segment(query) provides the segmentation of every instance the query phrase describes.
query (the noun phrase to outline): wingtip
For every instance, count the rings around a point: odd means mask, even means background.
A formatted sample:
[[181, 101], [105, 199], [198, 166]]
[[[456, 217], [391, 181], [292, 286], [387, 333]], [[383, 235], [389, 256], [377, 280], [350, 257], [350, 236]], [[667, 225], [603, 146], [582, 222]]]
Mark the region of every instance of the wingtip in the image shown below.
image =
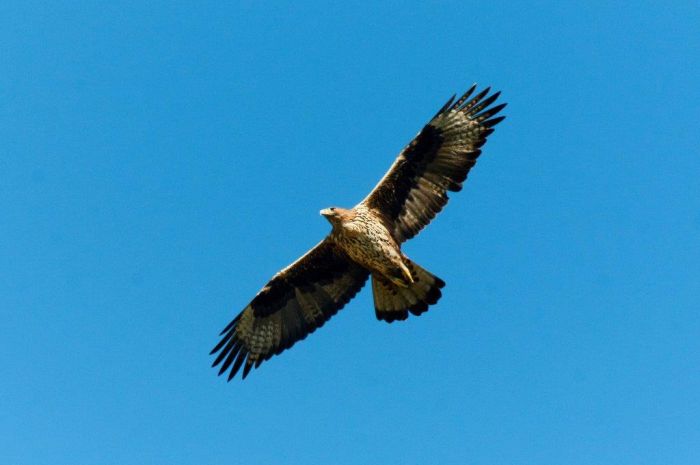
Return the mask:
[[504, 115], [501, 116], [495, 117], [483, 122], [482, 125], [487, 128], [489, 128], [489, 135], [493, 130], [492, 128], [504, 120], [507, 117]]
[[233, 319], [227, 325], [219, 334], [219, 336], [223, 336], [226, 333], [238, 322], [240, 318], [242, 313], [238, 315]]
[[439, 116], [443, 113], [448, 109], [450, 108], [454, 101], [456, 97], [456, 94], [453, 94], [450, 98], [438, 111], [433, 117], [432, 119], [433, 119]]
[[250, 372], [253, 366], [253, 365], [251, 362], [247, 361], [243, 369], [242, 378], [243, 380], [246, 379], [246, 378]]

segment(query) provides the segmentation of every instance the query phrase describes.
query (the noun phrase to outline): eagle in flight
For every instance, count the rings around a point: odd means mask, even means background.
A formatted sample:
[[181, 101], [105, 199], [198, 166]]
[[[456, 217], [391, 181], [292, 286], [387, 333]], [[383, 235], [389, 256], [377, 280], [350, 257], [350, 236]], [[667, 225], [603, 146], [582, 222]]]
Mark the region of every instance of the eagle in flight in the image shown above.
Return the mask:
[[439, 213], [448, 201], [447, 191], [459, 191], [481, 152], [480, 148], [504, 116], [496, 116], [506, 104], [492, 106], [501, 92], [489, 95], [490, 87], [472, 96], [477, 88], [475, 84], [457, 101], [454, 95], [401, 152], [387, 173], [365, 199], [351, 209], [332, 207], [319, 211], [332, 225], [331, 233], [299, 259], [273, 276], [245, 308], [221, 332], [221, 340], [210, 353], [217, 354], [212, 366], [220, 365], [219, 376], [229, 370], [229, 382], [242, 367], [242, 378], [246, 377], [252, 368], [287, 349], [321, 326], [353, 298], [371, 275], [376, 318], [388, 322], [407, 319], [409, 313], [418, 316], [439, 300], [445, 282], [409, 259], [401, 250], [401, 244], [414, 236]]

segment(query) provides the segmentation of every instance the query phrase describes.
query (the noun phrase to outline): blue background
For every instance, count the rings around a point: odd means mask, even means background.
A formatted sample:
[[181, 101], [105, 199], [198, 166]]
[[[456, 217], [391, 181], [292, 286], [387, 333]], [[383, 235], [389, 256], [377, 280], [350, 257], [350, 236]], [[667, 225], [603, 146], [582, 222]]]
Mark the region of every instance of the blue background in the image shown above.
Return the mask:
[[[74, 2], [22, 2], [3, 2], [0, 11], [0, 462], [4, 464], [205, 464], [209, 463], [460, 464], [697, 464], [700, 460], [700, 130], [700, 39], [698, 2], [453, 2], [347, 5], [274, 3]], [[424, 316], [390, 326], [376, 321], [368, 288], [318, 332], [241, 380], [226, 384], [209, 366], [218, 331], [247, 303], [271, 275], [314, 245], [330, 228], [317, 211], [330, 205], [353, 206], [378, 181], [401, 149], [452, 93], [462, 91], [475, 81], [502, 90], [508, 117], [495, 131], [465, 186], [434, 223], [404, 248], [412, 258], [448, 281], [442, 301]]]

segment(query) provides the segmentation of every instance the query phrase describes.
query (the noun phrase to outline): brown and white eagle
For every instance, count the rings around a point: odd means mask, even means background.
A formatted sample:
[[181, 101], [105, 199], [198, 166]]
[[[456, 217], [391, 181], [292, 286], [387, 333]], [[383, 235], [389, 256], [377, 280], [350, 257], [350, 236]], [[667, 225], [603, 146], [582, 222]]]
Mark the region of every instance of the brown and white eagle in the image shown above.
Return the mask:
[[325, 209], [320, 212], [332, 225], [331, 233], [299, 259], [276, 274], [241, 312], [221, 332], [222, 339], [210, 353], [218, 354], [212, 366], [220, 365], [219, 376], [231, 367], [228, 377], [229, 382], [243, 366], [243, 379], [253, 367], [289, 348], [325, 323], [357, 294], [371, 274], [376, 318], [388, 322], [406, 319], [409, 314], [420, 315], [439, 300], [444, 282], [409, 259], [401, 250], [401, 244], [414, 236], [439, 213], [448, 201], [447, 191], [459, 191], [481, 152], [480, 148], [504, 116], [495, 117], [506, 105], [492, 106], [501, 92], [488, 96], [490, 87], [471, 97], [476, 88], [474, 84], [456, 103], [454, 95], [401, 152], [387, 173], [365, 199], [351, 209], [335, 207]]

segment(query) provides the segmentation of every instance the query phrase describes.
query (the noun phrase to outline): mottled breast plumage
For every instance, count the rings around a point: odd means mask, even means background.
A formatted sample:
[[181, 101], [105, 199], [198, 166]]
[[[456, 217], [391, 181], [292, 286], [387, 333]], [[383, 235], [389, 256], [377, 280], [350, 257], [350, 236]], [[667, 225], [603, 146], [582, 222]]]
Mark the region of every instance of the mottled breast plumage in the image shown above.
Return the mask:
[[400, 267], [401, 259], [399, 248], [389, 232], [380, 219], [369, 209], [362, 204], [353, 210], [356, 215], [352, 220], [344, 222], [341, 227], [334, 228], [331, 237], [353, 260], [370, 270], [385, 274], [392, 274], [396, 268]]

